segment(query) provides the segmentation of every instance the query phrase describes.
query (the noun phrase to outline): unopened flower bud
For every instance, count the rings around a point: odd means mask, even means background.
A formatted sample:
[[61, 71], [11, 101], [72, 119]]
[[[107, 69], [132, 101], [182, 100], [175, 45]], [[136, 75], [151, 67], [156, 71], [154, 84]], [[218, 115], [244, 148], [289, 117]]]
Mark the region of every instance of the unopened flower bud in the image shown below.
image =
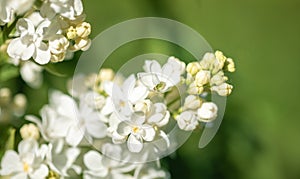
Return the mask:
[[226, 63], [227, 61], [227, 70], [230, 72], [234, 72], [235, 70], [235, 66], [234, 62], [231, 58], [227, 58]]
[[212, 77], [210, 81], [211, 86], [216, 85], [220, 85], [229, 79], [225, 76], [224, 77], [224, 72], [222, 71], [220, 71]]
[[199, 94], [201, 94], [202, 93], [204, 89], [203, 86], [199, 86], [194, 83], [196, 82], [194, 82], [189, 86], [188, 93], [191, 94], [196, 94], [194, 95]]
[[211, 87], [211, 90], [216, 92], [221, 96], [227, 96], [231, 94], [233, 87], [233, 86], [226, 83], [224, 83], [218, 86], [215, 86]]
[[30, 123], [31, 124], [26, 124], [21, 127], [20, 132], [22, 139], [35, 139], [35, 140], [39, 139], [39, 130], [34, 124]]
[[215, 119], [216, 119], [217, 115], [218, 108], [216, 104], [212, 102], [205, 102], [205, 104], [204, 102], [198, 110], [197, 113], [199, 118], [198, 120], [202, 122], [209, 122]]
[[89, 48], [91, 44], [91, 40], [88, 38], [77, 38], [75, 41], [75, 42], [74, 46], [70, 48], [70, 50], [75, 51], [81, 50], [84, 51], [88, 50], [88, 48]]
[[208, 83], [209, 83], [211, 75], [210, 71], [204, 70], [199, 71], [196, 75], [195, 80], [195, 82], [198, 86], [207, 84]]
[[191, 74], [193, 76], [198, 73], [201, 68], [200, 64], [198, 63], [200, 62], [192, 62], [188, 64], [186, 68], [187, 73]]
[[21, 94], [18, 94], [14, 96], [13, 102], [13, 106], [15, 115], [20, 116], [22, 116], [24, 114], [27, 104], [27, 100], [25, 95]]
[[77, 37], [77, 33], [75, 28], [72, 26], [70, 26], [67, 31], [67, 35], [66, 33], [68, 39], [75, 39]]
[[68, 40], [65, 36], [58, 34], [57, 35], [53, 35], [49, 40], [49, 49], [51, 53], [58, 55], [58, 54], [65, 53], [68, 48], [69, 45], [69, 41]]
[[134, 111], [139, 112], [139, 111], [144, 113], [145, 114], [149, 113], [151, 109], [152, 105], [152, 102], [149, 100], [142, 100], [144, 101], [137, 102], [134, 106]]
[[194, 95], [190, 95], [186, 97], [185, 100], [183, 108], [183, 110], [190, 109], [196, 109], [200, 107], [202, 103], [202, 102], [198, 96]]
[[112, 69], [108, 68], [104, 68], [99, 71], [98, 79], [103, 82], [104, 81], [112, 81], [115, 75], [114, 71]]
[[85, 22], [82, 22], [76, 26], [76, 32], [79, 37], [84, 38], [90, 35], [91, 31], [91, 25], [89, 23]]
[[0, 91], [0, 106], [4, 106], [9, 104], [11, 100], [11, 92], [9, 88], [1, 88]]
[[51, 54], [51, 60], [50, 58], [51, 62], [55, 63], [63, 61], [65, 58], [65, 54], [67, 53], [62, 52], [64, 53], [55, 54]]

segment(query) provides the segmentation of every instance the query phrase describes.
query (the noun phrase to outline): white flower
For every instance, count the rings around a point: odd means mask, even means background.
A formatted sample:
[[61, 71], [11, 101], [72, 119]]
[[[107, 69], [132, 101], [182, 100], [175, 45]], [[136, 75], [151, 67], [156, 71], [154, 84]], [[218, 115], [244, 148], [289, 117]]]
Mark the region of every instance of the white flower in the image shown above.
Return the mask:
[[20, 132], [21, 135], [23, 139], [35, 139], [35, 140], [39, 139], [39, 129], [34, 124], [30, 123], [31, 124], [26, 124], [21, 127]]
[[155, 91], [163, 93], [170, 89], [172, 87], [177, 85], [180, 81], [181, 70], [179, 70], [183, 67], [172, 58], [162, 67], [161, 66], [158, 62], [154, 60], [150, 61], [149, 60], [145, 61], [145, 63], [144, 68], [145, 72], [138, 73], [138, 77], [141, 82], [149, 89], [153, 91]]
[[218, 108], [216, 104], [212, 102], [204, 102], [198, 110], [197, 112], [198, 118], [199, 121], [204, 122], [209, 122], [215, 119], [216, 119], [217, 115]]
[[90, 35], [91, 31], [91, 25], [89, 23], [85, 22], [80, 22], [82, 23], [77, 24], [76, 29], [77, 36], [81, 37], [82, 38], [88, 37]]
[[138, 86], [135, 78], [134, 75], [131, 75], [126, 79], [121, 87], [118, 85], [114, 83], [110, 82], [105, 83], [104, 85], [104, 89], [106, 93], [110, 96], [113, 103], [114, 111], [118, 112], [118, 114], [125, 118], [129, 116], [133, 113], [133, 104], [135, 104], [139, 101], [140, 101], [144, 100], [147, 96], [148, 95], [148, 91], [146, 87], [142, 86], [143, 85]]
[[218, 86], [215, 86], [211, 87], [211, 90], [216, 92], [221, 96], [229, 96], [227, 95], [231, 94], [233, 87], [234, 86], [227, 84], [229, 83], [223, 83]]
[[98, 76], [99, 80], [103, 82], [104, 81], [112, 81], [115, 75], [113, 70], [108, 68], [104, 68], [100, 70]]
[[91, 39], [90, 39], [87, 37], [83, 38], [76, 38], [74, 42], [76, 43], [74, 45], [70, 47], [70, 50], [74, 52], [80, 50], [84, 51], [88, 50], [91, 45]]
[[49, 0], [42, 4], [41, 11], [42, 15], [49, 18], [53, 18], [55, 14], [59, 14], [62, 16], [72, 20], [76, 19], [76, 16], [80, 16], [83, 12], [83, 8], [82, 1], [80, 0]]
[[186, 64], [178, 59], [178, 58], [172, 56], [168, 58], [168, 62], [174, 69], [174, 71], [178, 71], [181, 73], [179, 74], [184, 74], [185, 70]]
[[118, 125], [117, 131], [113, 134], [112, 139], [115, 144], [124, 143], [127, 139], [127, 146], [130, 152], [139, 153], [143, 148], [143, 144], [145, 140], [149, 142], [153, 140], [156, 134], [156, 132], [154, 128], [150, 125], [146, 123], [145, 119], [143, 116], [139, 116], [139, 114], [134, 114], [131, 118], [131, 120], [121, 121]]
[[21, 66], [20, 71], [20, 73], [22, 78], [30, 87], [34, 88], [38, 88], [42, 85], [43, 79], [42, 73], [43, 69], [42, 67], [38, 65], [31, 61], [27, 61]]
[[167, 110], [167, 106], [163, 103], [154, 103], [156, 104], [152, 105], [151, 112], [147, 117], [147, 123], [153, 125], [155, 125], [159, 127], [165, 126], [169, 121], [170, 116], [170, 112]]
[[38, 143], [34, 140], [24, 140], [19, 143], [18, 148], [18, 153], [12, 150], [8, 150], [4, 155], [1, 162], [1, 168], [0, 175], [4, 176], [9, 175], [13, 178], [29, 178], [27, 177], [34, 179], [45, 178], [48, 174], [48, 168], [44, 163], [43, 165], [43, 161], [45, 157], [45, 154], [42, 149], [41, 151], [38, 147]]
[[47, 44], [43, 41], [44, 34], [46, 33], [45, 31], [49, 25], [50, 21], [45, 20], [35, 29], [33, 23], [29, 20], [25, 18], [21, 18], [18, 22], [16, 26], [17, 30], [20, 34], [20, 37], [13, 39], [10, 43], [8, 47], [7, 51], [10, 57], [17, 59], [25, 60], [29, 60], [32, 56], [37, 63], [41, 64], [45, 64], [49, 62], [51, 56], [50, 51]]
[[197, 127], [198, 123], [197, 119], [195, 115], [195, 112], [191, 111], [186, 111], [182, 112], [177, 118], [176, 117], [177, 123], [180, 129], [188, 131], [194, 130]]

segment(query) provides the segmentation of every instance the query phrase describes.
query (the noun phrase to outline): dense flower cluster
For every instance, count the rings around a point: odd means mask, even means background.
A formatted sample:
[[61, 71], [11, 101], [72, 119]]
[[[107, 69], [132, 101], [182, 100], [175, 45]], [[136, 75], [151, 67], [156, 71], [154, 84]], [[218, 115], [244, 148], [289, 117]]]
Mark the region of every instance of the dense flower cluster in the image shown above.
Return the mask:
[[83, 11], [83, 6], [81, 0], [49, 0], [45, 1], [25, 0], [2, 0], [0, 8], [0, 24], [3, 28], [3, 33], [6, 40], [2, 46], [0, 51], [6, 51], [10, 58], [10, 62], [21, 67], [20, 72], [23, 79], [32, 87], [37, 87], [41, 85], [42, 79], [40, 74], [43, 69], [40, 65], [44, 65], [50, 63], [60, 62], [66, 59], [70, 59], [73, 55], [73, 53], [79, 50], [85, 51], [90, 47], [91, 41], [89, 37], [91, 30], [91, 25], [85, 21], [85, 15]]
[[[177, 125], [181, 131], [193, 131], [202, 123], [212, 122], [217, 117], [218, 107], [208, 95], [218, 95], [225, 96], [231, 94], [232, 86], [225, 82], [228, 80], [224, 72], [234, 72], [234, 63], [230, 58], [226, 58], [220, 51], [214, 53], [206, 53], [201, 61], [187, 64], [174, 57], [169, 57], [166, 63], [162, 65], [155, 60], [145, 60], [144, 71], [125, 78], [119, 74], [115, 74], [111, 69], [101, 69], [98, 74], [80, 75], [75, 76], [68, 84], [69, 95], [55, 90], [51, 91], [49, 97], [49, 103], [40, 110], [40, 118], [27, 114], [26, 119], [31, 122], [23, 126], [20, 130], [23, 140], [19, 143], [18, 152], [8, 150], [2, 159], [0, 175], [27, 176], [31, 178], [53, 177], [63, 177], [81, 175], [85, 178], [165, 178], [169, 175], [157, 165], [146, 163], [150, 161], [159, 161], [160, 154], [168, 150], [174, 142], [169, 134], [170, 130]], [[16, 162], [10, 164], [11, 159]], [[82, 166], [79, 162], [82, 157]]]

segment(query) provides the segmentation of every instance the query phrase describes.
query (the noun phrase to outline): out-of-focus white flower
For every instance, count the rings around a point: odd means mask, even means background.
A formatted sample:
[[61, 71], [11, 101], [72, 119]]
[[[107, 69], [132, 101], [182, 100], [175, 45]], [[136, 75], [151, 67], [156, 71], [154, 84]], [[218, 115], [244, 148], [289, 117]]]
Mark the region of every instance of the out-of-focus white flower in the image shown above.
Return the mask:
[[140, 173], [138, 178], [143, 179], [165, 179], [169, 178], [167, 172], [163, 171], [165, 170], [161, 170], [151, 167], [146, 167], [146, 169], [142, 169], [142, 172]]
[[192, 62], [188, 64], [186, 68], [187, 73], [191, 74], [193, 76], [199, 72], [201, 68], [200, 64], [198, 63], [200, 62]]
[[34, 0], [1, 0], [0, 5], [0, 24], [3, 24], [11, 22], [14, 18], [15, 13], [16, 14], [19, 15], [24, 13], [29, 10], [34, 2]]
[[103, 82], [106, 81], [112, 81], [115, 75], [113, 70], [108, 68], [104, 68], [100, 70], [98, 75], [98, 79]]
[[47, 44], [43, 42], [43, 38], [46, 30], [50, 23], [50, 21], [44, 21], [35, 29], [34, 25], [33, 24], [29, 19], [23, 18], [18, 21], [18, 22], [16, 26], [17, 30], [20, 34], [20, 37], [13, 39], [10, 43], [8, 47], [7, 51], [10, 57], [17, 59], [25, 60], [29, 60], [32, 56], [37, 63], [41, 64], [45, 64], [49, 62], [51, 56], [50, 51]]
[[145, 61], [145, 63], [144, 68], [145, 72], [138, 73], [138, 77], [141, 82], [147, 87], [151, 90], [163, 93], [170, 89], [172, 87], [177, 85], [180, 81], [180, 77], [181, 73], [180, 69], [183, 67], [172, 58], [162, 67], [161, 66], [157, 61], [153, 60], [149, 60]]
[[21, 127], [20, 132], [21, 135], [23, 139], [35, 139], [35, 140], [39, 139], [39, 129], [34, 124], [30, 123], [31, 124], [26, 124]]
[[209, 122], [213, 120], [217, 117], [217, 114], [218, 108], [216, 104], [212, 102], [204, 102], [198, 110], [197, 112], [198, 118], [199, 121], [204, 122]]
[[0, 88], [0, 106], [5, 106], [9, 104], [11, 100], [12, 94], [11, 95], [11, 90], [8, 88]]
[[13, 99], [12, 109], [13, 109], [15, 115], [20, 117], [21, 116], [23, 115], [26, 109], [27, 103], [27, 99], [25, 95], [20, 93], [16, 95], [15, 95]]
[[130, 175], [125, 173], [133, 171], [136, 167], [135, 165], [127, 163], [117, 160], [117, 158], [111, 159], [111, 155], [117, 156], [122, 154], [122, 150], [121, 150], [120, 146], [111, 144], [104, 144], [103, 147], [102, 152], [103, 150], [104, 155], [92, 150], [88, 152], [84, 155], [83, 162], [87, 168], [88, 169], [83, 172], [84, 178], [88, 179], [97, 178], [110, 178], [114, 179], [123, 178], [134, 178]]
[[53, 18], [55, 14], [59, 14], [64, 17], [72, 20], [76, 19], [76, 16], [80, 16], [83, 12], [83, 8], [82, 1], [80, 0], [50, 0], [42, 4], [41, 11], [42, 15], [49, 18]]
[[143, 145], [144, 141], [145, 141], [149, 142], [153, 140], [156, 134], [156, 132], [152, 125], [147, 124], [144, 117], [143, 116], [139, 116], [139, 114], [134, 114], [131, 118], [131, 120], [128, 120], [120, 122], [118, 126], [117, 131], [113, 134], [112, 139], [115, 144], [124, 143], [127, 139], [127, 146], [130, 152], [138, 153], [143, 149]]
[[22, 78], [30, 87], [35, 88], [39, 88], [42, 84], [43, 80], [43, 76], [42, 74], [43, 68], [40, 66], [31, 61], [27, 61], [21, 66], [20, 70], [20, 74]]
[[205, 70], [201, 70], [196, 74], [195, 78], [195, 82], [197, 85], [198, 86], [202, 86], [208, 83], [209, 83], [211, 75], [210, 71]]
[[18, 148], [18, 153], [12, 150], [10, 150], [6, 151], [3, 157], [1, 162], [1, 166], [0, 175], [4, 176], [9, 175], [13, 178], [45, 178], [48, 174], [49, 171], [48, 168], [43, 162], [45, 155], [38, 147], [38, 143], [34, 140], [24, 140], [19, 143]]
[[222, 83], [221, 85], [217, 86], [215, 86], [211, 87], [211, 90], [216, 92], [221, 96], [229, 96], [227, 95], [231, 94], [233, 87], [234, 86], [227, 84], [229, 83]]

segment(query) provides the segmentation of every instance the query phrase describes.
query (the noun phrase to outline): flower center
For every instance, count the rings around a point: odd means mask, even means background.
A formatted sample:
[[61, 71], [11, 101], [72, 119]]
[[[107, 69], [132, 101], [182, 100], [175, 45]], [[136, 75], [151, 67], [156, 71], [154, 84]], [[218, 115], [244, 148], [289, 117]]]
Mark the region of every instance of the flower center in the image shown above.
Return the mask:
[[139, 132], [140, 130], [138, 126], [134, 126], [132, 129], [133, 133], [135, 133], [135, 134]]
[[165, 82], [161, 82], [155, 86], [154, 89], [155, 90], [159, 91], [165, 88], [166, 84]]
[[29, 164], [25, 162], [23, 164], [23, 171], [27, 173], [29, 172], [30, 168]]

